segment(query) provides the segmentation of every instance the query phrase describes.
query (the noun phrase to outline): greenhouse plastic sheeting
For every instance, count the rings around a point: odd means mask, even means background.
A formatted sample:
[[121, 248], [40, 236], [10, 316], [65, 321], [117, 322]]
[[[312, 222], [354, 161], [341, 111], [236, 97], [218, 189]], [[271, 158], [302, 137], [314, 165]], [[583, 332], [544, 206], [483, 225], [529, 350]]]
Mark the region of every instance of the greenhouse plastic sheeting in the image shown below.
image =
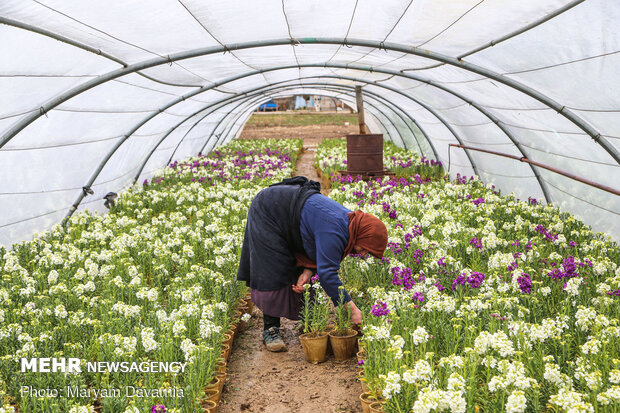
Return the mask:
[[[0, 244], [10, 245], [62, 221], [73, 209], [104, 211], [102, 198], [108, 191], [120, 191], [151, 176], [169, 161], [207, 152], [238, 137], [243, 125], [257, 105], [274, 97], [300, 93], [335, 96], [354, 106], [354, 85], [362, 85], [369, 126], [398, 145], [443, 162], [453, 176], [478, 174], [482, 180], [522, 199], [530, 197], [554, 204], [620, 241], [620, 200], [617, 194], [620, 184], [620, 79], [620, 3], [609, 0], [476, 0], [292, 1], [240, 1], [156, 0], [151, 1], [3, 0], [0, 9]], [[499, 152], [535, 161], [612, 189], [602, 190], [540, 167], [478, 151], [455, 148], [452, 143]], [[89, 186], [95, 194], [83, 196], [84, 186]]]

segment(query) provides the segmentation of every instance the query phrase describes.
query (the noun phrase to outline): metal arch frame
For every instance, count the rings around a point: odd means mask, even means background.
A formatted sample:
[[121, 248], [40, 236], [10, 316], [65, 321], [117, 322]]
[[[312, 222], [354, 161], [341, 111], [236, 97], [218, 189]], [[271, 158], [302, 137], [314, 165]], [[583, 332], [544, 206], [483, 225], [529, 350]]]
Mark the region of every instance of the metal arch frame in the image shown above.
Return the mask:
[[[439, 120], [453, 135], [458, 142], [463, 146], [463, 141], [453, 128], [433, 109], [411, 96], [399, 90], [383, 84], [373, 83], [364, 80], [351, 77], [328, 75], [321, 75], [287, 80], [268, 85], [235, 95], [246, 95], [260, 89], [278, 84], [294, 81], [301, 81], [301, 79], [318, 78], [332, 78], [344, 80], [355, 81], [378, 86], [402, 95], [423, 107]], [[159, 111], [150, 115], [137, 126], [133, 128], [131, 132], [119, 140], [106, 156], [89, 180], [85, 187], [90, 187], [94, 182], [101, 171], [107, 162], [119, 147], [139, 128], [159, 113], [165, 109], [160, 109]], [[84, 192], [81, 192], [63, 221], [65, 223], [77, 208], [78, 205], [85, 196]], [[186, 120], [218, 103], [232, 99], [235, 96], [230, 96], [213, 103], [189, 116], [183, 121], [173, 128], [166, 136], [173, 130]], [[468, 151], [464, 150], [475, 174], [478, 175], [477, 168]], [[209, 87], [204, 87], [190, 93], [192, 96], [210, 89], [217, 86], [213, 85]], [[181, 98], [175, 99], [175, 103], [170, 103], [167, 108], [185, 99], [187, 95], [185, 95]], [[427, 139], [430, 145], [434, 148], [427, 134]], [[542, 184], [538, 183], [542, 188]]]
[[[382, 97], [382, 96], [367, 90], [363, 92], [370, 97], [376, 100], [382, 104], [389, 110], [396, 114], [402, 120], [405, 125], [410, 131], [416, 143], [420, 150], [420, 154], [424, 156], [424, 152], [417, 139], [416, 134], [400, 112], [407, 116], [412, 123], [416, 126], [429, 143], [429, 146], [433, 149], [430, 139], [426, 133], [417, 123], [414, 118], [410, 115], [403, 109], [399, 106]], [[405, 141], [401, 139], [403, 143], [405, 149], [410, 150], [407, 146]], [[326, 90], [337, 89], [334, 87], [329, 88], [323, 88]], [[345, 85], [339, 85], [346, 89]], [[350, 96], [348, 94], [344, 93], [346, 96]], [[339, 93], [343, 94], [342, 91]], [[367, 103], [371, 104], [370, 102]]]
[[[351, 96], [346, 93], [350, 89], [346, 87], [339, 88], [333, 87], [325, 87], [321, 84], [303, 84], [303, 86], [297, 85], [291, 85], [291, 88], [310, 89], [314, 89], [330, 91], [341, 95], [345, 95], [347, 101], [351, 100], [353, 103]], [[393, 110], [386, 105], [375, 98], [372, 98], [379, 103], [376, 105], [370, 102], [366, 102], [390, 123], [403, 143], [404, 141], [400, 132], [394, 123], [384, 111], [379, 108], [379, 104], [384, 105], [389, 110]], [[386, 133], [389, 135], [391, 141], [395, 142], [391, 132], [389, 130], [376, 114], [369, 110], [370, 114], [377, 119], [378, 123], [384, 128]], [[233, 121], [228, 122], [232, 122], [236, 123], [240, 117], [246, 114], [245, 112], [243, 113], [237, 113]], [[229, 128], [223, 143], [227, 143], [227, 139], [231, 129]], [[290, 87], [287, 86], [270, 95], [271, 96]], [[330, 95], [321, 95], [321, 93], [317, 93], [315, 95], [333, 97]], [[214, 146], [218, 144], [219, 140]]]
[[[258, 72], [254, 71], [247, 74], [236, 76], [209, 86], [204, 86], [199, 89], [186, 94], [174, 100], [169, 104], [148, 116], [137, 125], [115, 145], [93, 176], [93, 177], [86, 186], [91, 186], [98, 174], [103, 168], [112, 155], [118, 148], [125, 141], [138, 129], [158, 114], [162, 112], [166, 109], [184, 100], [188, 97], [193, 96], [216, 87], [221, 84], [256, 74]], [[389, 86], [356, 79], [352, 77], [347, 80], [356, 81], [360, 81], [367, 84], [371, 84], [391, 90], [406, 97], [407, 98], [414, 101], [427, 109], [445, 125], [453, 134], [459, 143], [463, 146], [463, 143], [454, 130], [435, 112], [426, 105], [411, 96]], [[85, 195], [80, 193], [80, 199], [76, 201], [71, 208], [69, 216], [73, 213]], [[476, 166], [467, 150], [466, 154], [475, 173], [478, 174]], [[433, 149], [437, 158], [438, 156], [431, 141], [426, 134], [427, 140]], [[407, 76], [399, 73], [399, 76], [410, 77], [417, 81], [416, 76]], [[539, 183], [544, 195], [546, 195], [543, 186], [539, 178]], [[465, 102], [472, 102], [465, 99], [461, 97]], [[339, 77], [333, 76], [331, 77], [346, 79], [343, 77]], [[285, 83], [293, 80], [278, 82]], [[278, 68], [273, 68], [269, 70], [278, 70]], [[453, 95], [460, 97], [453, 91]], [[386, 70], [382, 70], [382, 72], [391, 72]], [[308, 67], [316, 67], [313, 64]], [[262, 69], [261, 73], [267, 71]], [[189, 118], [193, 117], [195, 115], [190, 115]], [[428, 80], [427, 84], [432, 84]], [[494, 123], [499, 125], [499, 121]], [[508, 135], [514, 143], [515, 141]], [[423, 130], [416, 124], [421, 131]], [[410, 117], [414, 123], [416, 122]]]
[[[131, 130], [128, 134], [123, 136], [110, 150], [102, 160], [99, 165], [93, 173], [84, 187], [90, 188], [109, 160], [120, 146], [138, 129], [155, 116], [163, 111], [163, 108], [158, 111], [148, 116], [141, 122]], [[190, 115], [169, 130], [164, 137], [166, 137], [174, 130], [183, 123], [194, 116], [218, 104], [227, 102], [237, 97], [241, 98], [246, 97], [250, 93], [264, 89], [271, 86], [274, 88], [279, 88], [273, 84], [259, 87], [231, 96], [226, 97], [211, 103]], [[82, 200], [86, 195], [85, 191], [81, 191], [69, 210], [63, 221], [63, 225], [67, 224], [68, 219], [77, 209]], [[191, 93], [192, 95], [197, 94], [209, 89], [205, 87]], [[185, 99], [175, 99], [176, 103], [171, 103], [169, 107]], [[280, 82], [278, 83], [283, 83], [298, 80], [294, 79]]]
[[[216, 134], [217, 128], [219, 127], [223, 120], [227, 118], [235, 109], [241, 105], [247, 102], [243, 102], [238, 105], [232, 110], [220, 119], [217, 124], [210, 133], [209, 138], [205, 143], [201, 149], [199, 153], [200, 154], [204, 151], [206, 146], [210, 141], [211, 137], [215, 134], [218, 138], [216, 142], [212, 148], [207, 152], [210, 152], [213, 148], [217, 146], [220, 137], [223, 132]], [[205, 115], [193, 124], [185, 134], [179, 141], [176, 146], [167, 163], [170, 164], [174, 155], [181, 144], [185, 138], [191, 131], [196, 126], [204, 119], [214, 111], [205, 114]], [[379, 108], [374, 108], [378, 111], [390, 122], [398, 134], [398, 129], [392, 122]], [[392, 135], [386, 127], [387, 132], [390, 137], [390, 140], [394, 141]], [[227, 122], [226, 126], [224, 129], [228, 132], [228, 124], [231, 122]], [[232, 102], [228, 102], [222, 106], [226, 106]], [[399, 137], [403, 140], [399, 133]], [[237, 118], [234, 118], [236, 123]], [[296, 86], [297, 87], [303, 88], [304, 87]], [[260, 91], [259, 94], [263, 94]]]
[[[367, 91], [363, 93], [366, 93], [382, 104], [388, 109], [394, 113], [402, 120], [405, 125], [410, 131], [414, 139], [420, 150], [421, 155], [425, 155], [423, 151], [417, 140], [415, 133], [408, 123], [407, 123], [402, 115], [387, 103], [392, 103], [378, 95], [372, 92], [368, 93]], [[389, 117], [381, 110], [369, 102], [368, 103], [372, 106], [390, 121], [395, 129], [399, 134], [399, 136], [403, 145], [406, 150], [409, 150], [405, 141], [395, 125]], [[202, 148], [200, 153], [203, 152], [208, 142]], [[349, 94], [344, 93], [348, 98]], [[219, 123], [214, 130], [215, 131], [219, 125]], [[332, 89], [324, 88], [326, 90], [330, 90]], [[429, 137], [425, 136], [428, 141]], [[399, 111], [401, 109], [398, 107]]]
[[[250, 98], [249, 101], [245, 101], [238, 104], [235, 109], [243, 105], [247, 106], [243, 110], [236, 112], [232, 111], [225, 116], [228, 116], [234, 114], [233, 118], [228, 120], [223, 132], [219, 134], [215, 134], [218, 138], [209, 151], [209, 152], [218, 146], [221, 137], [224, 136], [223, 144], [229, 142], [228, 137], [236, 124], [240, 118], [245, 116], [246, 118], [253, 113], [249, 109], [261, 101], [262, 97], [258, 98]], [[297, 85], [288, 85], [290, 86], [285, 86], [275, 91], [275, 93], [264, 96], [272, 98], [274, 95], [290, 89], [308, 89], [310, 90], [316, 88], [320, 91], [323, 89], [315, 86], [306, 87]], [[203, 146], [201, 153], [211, 140], [211, 138], [217, 128], [217, 125]], [[383, 126], [382, 122], [379, 119], [372, 111], [368, 112], [377, 119], [378, 123]], [[316, 95], [323, 96], [329, 96], [317, 92]], [[377, 110], [379, 109], [373, 104], [368, 104]], [[233, 127], [228, 127], [232, 121]], [[347, 95], [347, 102], [351, 97]], [[265, 93], [261, 93], [262, 95], [266, 95]], [[386, 117], [389, 122], [390, 119]]]
[[[0, 16], [0, 24], [4, 24], [19, 28], [46, 36], [89, 52], [99, 55], [116, 62], [124, 66], [128, 66], [125, 62], [109, 54], [72, 39], [32, 25]], [[459, 60], [519, 35], [528, 31], [552, 19], [585, 1], [586, 0], [573, 0], [573, 1], [533, 22], [501, 37], [458, 56], [457, 59]], [[200, 85], [185, 85], [175, 84], [155, 79], [139, 72], [141, 76], [159, 83], [173, 86], [190, 87], [200, 87]], [[440, 66], [443, 64], [437, 64], [425, 68], [405, 69], [405, 70], [424, 70]]]
[[[409, 115], [405, 110], [401, 108], [397, 105], [392, 102], [389, 103], [393, 105], [403, 112], [406, 116], [410, 118], [414, 124], [418, 127], [427, 140], [437, 159], [439, 159], [439, 157], [430, 138], [426, 133], [419, 125], [414, 118]], [[192, 114], [169, 131], [162, 139], [156, 146], [152, 151], [149, 157], [152, 155], [161, 142], [177, 127], [186, 120], [194, 116], [196, 114]], [[210, 139], [215, 131], [215, 128], [209, 137], [209, 140], [205, 144], [200, 152], [202, 153], [207, 144], [210, 142]], [[279, 83], [283, 83], [299, 81], [300, 79], [289, 79], [289, 80], [278, 82]], [[335, 86], [339, 86], [346, 89], [348, 85], [343, 85], [335, 84]], [[472, 169], [477, 173], [475, 166], [472, 161]], [[375, 96], [381, 96], [369, 91], [365, 91]], [[298, 85], [290, 85], [303, 88], [301, 83]], [[246, 92], [242, 93], [242, 97], [246, 95], [251, 92]], [[262, 87], [265, 88], [273, 85], [266, 85]], [[145, 164], [141, 167], [140, 172], [144, 168]], [[377, 85], [381, 87], [387, 87], [384, 85]], [[236, 97], [232, 97], [229, 99], [235, 99], [236, 101]], [[390, 118], [385, 115], [384, 116], [389, 120]], [[389, 105], [384, 106], [389, 109]], [[457, 139], [458, 142], [462, 142], [458, 138]], [[217, 144], [217, 141], [214, 145], [214, 148]], [[411, 97], [407, 95], [408, 98], [411, 99]], [[391, 110], [396, 113], [392, 108]], [[300, 78], [305, 80], [306, 78]], [[395, 128], [398, 132], [398, 128]], [[414, 138], [416, 140], [414, 132]], [[139, 176], [135, 178], [137, 180]], [[307, 77], [312, 78], [314, 77]], [[406, 123], [405, 124], [409, 127]], [[203, 109], [201, 110], [207, 110]], [[361, 81], [364, 82], [366, 81]], [[180, 146], [180, 141], [179, 144]], [[148, 162], [148, 157], [147, 160]], [[470, 161], [471, 163], [471, 158]]]
[[[128, 67], [128, 63], [112, 55], [79, 42], [58, 34], [54, 33], [42, 28], [36, 27], [26, 23], [21, 22], [8, 18], [0, 16], [0, 24], [4, 24], [10, 26], [18, 28], [42, 35], [67, 44], [110, 60], [124, 67]], [[139, 75], [157, 83], [175, 87], [201, 87], [201, 85], [189, 85], [172, 83], [160, 80], [139, 72], [136, 73]]]
[[[150, 158], [157, 149], [162, 142], [181, 124], [188, 120], [194, 116], [189, 116], [180, 123], [167, 132], [153, 148], [149, 154], [145, 159], [139, 169], [134, 179], [134, 184], [139, 178], [139, 177]], [[238, 105], [230, 112], [221, 119], [211, 133], [207, 141], [203, 146], [199, 154], [203, 152], [206, 146], [210, 141], [217, 128], [222, 121], [239, 106], [247, 102], [242, 102]], [[241, 95], [221, 104], [219, 107], [210, 112], [206, 115], [196, 122], [196, 124], [202, 121], [208, 114], [212, 113], [220, 108], [228, 105], [236, 100], [238, 100], [249, 96], [245, 95]], [[289, 85], [292, 87], [299, 88], [303, 88], [303, 86], [295, 85]], [[211, 150], [218, 144], [216, 142], [210, 150]], [[230, 130], [228, 128], [227, 133], [227, 137]], [[183, 137], [177, 146], [179, 145], [184, 137]], [[290, 81], [294, 81], [297, 79], [289, 80]], [[258, 93], [264, 94], [264, 92], [260, 92]], [[218, 140], [219, 143], [219, 137]]]
[[[444, 91], [462, 100], [472, 106], [479, 111], [496, 125], [508, 138], [513, 143], [523, 156], [527, 158], [526, 152], [518, 141], [511, 133], [508, 129], [503, 126], [500, 120], [487, 110], [473, 101], [447, 87], [426, 79], [413, 75], [406, 74], [396, 71], [385, 69], [373, 69], [368, 67], [357, 65], [328, 64], [304, 64], [299, 67], [329, 67], [349, 69], [364, 71], [373, 71], [407, 78], [421, 82]], [[538, 182], [546, 202], [549, 203], [551, 199], [548, 188], [542, 179], [537, 168], [530, 164], [528, 164]], [[435, 156], [438, 160], [438, 154], [427, 135], [414, 118], [408, 116], [412, 121], [425, 136]], [[265, 69], [261, 72], [297, 68], [296, 64]], [[476, 175], [477, 169], [468, 153], [468, 157]], [[362, 82], [373, 85], [382, 86], [375, 82], [370, 82], [362, 79]], [[248, 72], [246, 76], [252, 76], [257, 72]], [[411, 95], [403, 94], [408, 98], [411, 99]], [[405, 110], [399, 108], [403, 113], [407, 114]], [[401, 95], [403, 92], [397, 91]]]
[[[315, 37], [295, 39], [297, 44], [346, 44], [353, 46], [379, 48], [409, 54], [445, 63], [480, 75], [495, 80], [528, 96], [555, 110], [586, 133], [610, 155], [620, 165], [620, 153], [595, 129], [572, 111], [549, 97], [522, 83], [475, 64], [470, 63], [426, 49], [402, 45], [398, 43], [373, 41], [358, 39], [328, 38]], [[173, 54], [166, 57], [157, 57], [133, 64], [107, 73], [76, 86], [43, 104], [38, 111], [31, 112], [13, 125], [0, 139], [0, 148], [28, 125], [50, 110], [71, 98], [83, 92], [106, 82], [130, 73], [171, 62], [217, 53], [238, 50], [291, 44], [290, 38], [245, 42], [228, 45], [194, 49]]]

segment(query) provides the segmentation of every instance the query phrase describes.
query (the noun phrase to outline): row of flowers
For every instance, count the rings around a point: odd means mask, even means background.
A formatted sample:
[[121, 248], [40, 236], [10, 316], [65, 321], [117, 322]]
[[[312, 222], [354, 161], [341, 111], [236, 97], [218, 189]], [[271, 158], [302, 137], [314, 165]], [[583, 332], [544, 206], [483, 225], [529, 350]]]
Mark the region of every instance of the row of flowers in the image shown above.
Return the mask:
[[[359, 208], [379, 216], [388, 226], [389, 242], [384, 260], [360, 259], [345, 260], [341, 273], [352, 296], [358, 299], [365, 313], [363, 345], [368, 357], [362, 363], [366, 382], [379, 398], [385, 399], [385, 412], [481, 411], [538, 412], [547, 410], [574, 412], [620, 412], [620, 249], [607, 235], [593, 232], [576, 218], [532, 199], [519, 201], [512, 194], [502, 195], [491, 185], [484, 185], [475, 177], [441, 178], [441, 167], [429, 165], [440, 170], [434, 173], [368, 181], [333, 175], [331, 197], [352, 210]], [[343, 146], [332, 143], [318, 149], [318, 166], [339, 165], [326, 171], [341, 169], [347, 153]], [[415, 156], [392, 148], [387, 157]]]
[[[265, 186], [289, 176], [302, 141], [237, 141], [207, 156], [174, 163], [153, 178], [122, 194], [108, 215], [84, 213], [73, 216], [67, 230], [58, 226], [31, 241], [16, 244], [9, 250], [0, 249], [0, 399], [1, 411], [11, 411], [13, 405], [23, 412], [115, 412], [143, 412], [162, 404], [170, 411], [199, 411], [205, 385], [213, 379], [225, 332], [229, 329], [238, 299], [245, 294], [245, 287], [234, 281], [247, 210], [254, 195]], [[91, 361], [170, 362], [188, 363], [182, 373], [144, 373], [140, 372], [88, 373], [83, 366]], [[78, 358], [82, 360], [82, 374], [21, 372], [20, 358]], [[108, 397], [91, 389], [124, 389], [128, 386], [160, 390], [149, 397], [130, 397], [123, 391], [120, 396]], [[86, 397], [70, 397], [66, 387], [86, 391]], [[57, 398], [32, 389], [60, 389]], [[29, 386], [30, 391], [23, 392], [23, 386]]]

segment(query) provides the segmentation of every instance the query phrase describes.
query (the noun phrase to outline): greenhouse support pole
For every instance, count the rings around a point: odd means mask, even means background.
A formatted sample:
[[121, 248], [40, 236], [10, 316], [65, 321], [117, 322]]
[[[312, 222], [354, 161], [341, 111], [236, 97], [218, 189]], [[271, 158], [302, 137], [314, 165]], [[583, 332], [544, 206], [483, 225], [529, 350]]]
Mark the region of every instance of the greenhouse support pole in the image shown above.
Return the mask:
[[555, 173], [596, 188], [616, 195], [620, 195], [620, 190], [585, 179], [573, 174], [563, 171], [559, 169], [536, 161], [530, 160], [525, 157], [520, 157], [504, 153], [488, 150], [486, 149], [454, 144], [450, 144], [451, 147], [455, 147], [472, 150], [512, 159], [522, 162], [532, 164]]
[[357, 108], [358, 116], [359, 134], [368, 134], [368, 129], [365, 123], [364, 116], [363, 98], [362, 93], [362, 86], [356, 84], [355, 89], [356, 106]]

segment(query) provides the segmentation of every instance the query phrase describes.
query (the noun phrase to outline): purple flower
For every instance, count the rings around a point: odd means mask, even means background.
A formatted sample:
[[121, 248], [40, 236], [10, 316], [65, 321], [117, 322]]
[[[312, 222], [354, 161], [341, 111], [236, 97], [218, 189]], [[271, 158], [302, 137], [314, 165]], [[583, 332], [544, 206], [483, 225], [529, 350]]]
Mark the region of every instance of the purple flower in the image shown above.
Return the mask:
[[530, 294], [532, 285], [531, 280], [529, 274], [525, 273], [521, 273], [521, 277], [520, 275], [517, 279], [517, 281], [522, 292], [526, 294]]
[[481, 240], [475, 237], [470, 240], [469, 244], [475, 247], [476, 248], [481, 250], [483, 248]]
[[397, 212], [395, 210], [391, 210], [388, 215], [390, 219], [396, 219], [397, 217]]
[[151, 409], [151, 413], [165, 413], [167, 410], [165, 406], [163, 405], [153, 405]]
[[412, 300], [415, 301], [423, 302], [425, 299], [423, 293], [419, 292], [414, 292], [413, 297], [412, 295]]
[[472, 201], [474, 205], [478, 206], [479, 205], [485, 203], [485, 200], [482, 198], [477, 198]]
[[484, 273], [476, 272], [472, 272], [470, 276], [467, 278], [467, 282], [469, 283], [472, 288], [480, 288], [481, 285], [485, 278], [485, 274]]
[[373, 304], [372, 311], [373, 316], [377, 317], [384, 316], [388, 315], [390, 311], [389, 310], [386, 303], [378, 300], [374, 306]]
[[358, 366], [362, 366], [364, 365], [364, 361], [365, 360], [361, 359], [355, 364]]
[[616, 290], [608, 291], [607, 294], [611, 296], [615, 296], [620, 297], [620, 289], [618, 289]]
[[312, 283], [313, 282], [315, 282], [319, 281], [319, 276], [318, 274], [314, 274], [311, 278]]
[[447, 264], [444, 261], [444, 259], [447, 257], [442, 257], [437, 261], [437, 265], [441, 267], [446, 267]]
[[434, 286], [438, 289], [437, 290], [441, 292], [442, 291], [445, 289], [442, 285], [441, 283], [437, 282], [433, 284], [435, 285]]

